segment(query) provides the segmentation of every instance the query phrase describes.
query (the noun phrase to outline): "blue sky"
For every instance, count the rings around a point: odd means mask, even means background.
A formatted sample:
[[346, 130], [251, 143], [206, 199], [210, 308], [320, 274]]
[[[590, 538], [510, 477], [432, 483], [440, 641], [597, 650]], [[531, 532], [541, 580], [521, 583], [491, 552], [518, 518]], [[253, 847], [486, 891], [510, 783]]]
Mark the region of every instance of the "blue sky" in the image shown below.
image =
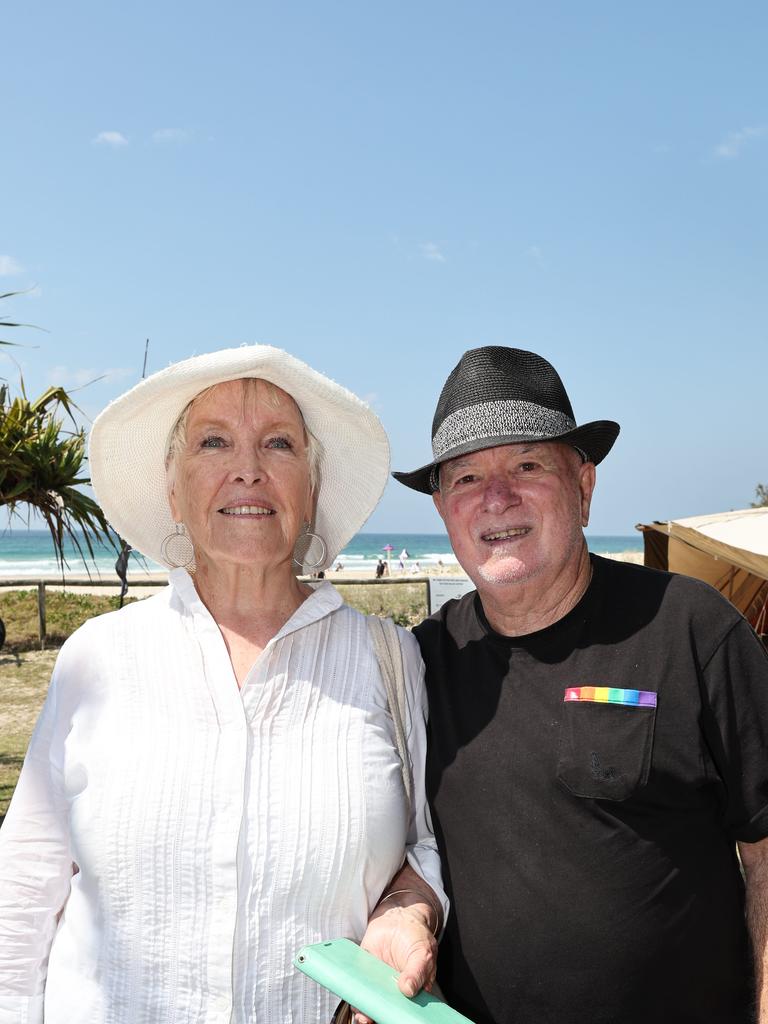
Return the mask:
[[[763, 3], [563, 3], [465, 2], [315, 3], [77, 2], [65, 5], [45, 1], [6, 8], [0, 85], [3, 101], [0, 177], [0, 290], [33, 289], [5, 306], [5, 313], [47, 328], [26, 338], [38, 348], [14, 350], [30, 392], [107, 375], [79, 395], [90, 416], [139, 377], [147, 336], [150, 372], [188, 355], [250, 340], [283, 347], [370, 400], [391, 435], [394, 469], [412, 469], [428, 460], [431, 417], [443, 380], [466, 348], [506, 343], [538, 352], [557, 365], [579, 419], [617, 418], [623, 433], [599, 473], [590, 532], [628, 535], [635, 523], [747, 506], [759, 481], [768, 482], [766, 387], [768, 364], [768, 74], [765, 56], [768, 9]], [[425, 532], [441, 529], [430, 500], [392, 482], [368, 529]], [[0, 373], [13, 382], [19, 373], [4, 351]]]

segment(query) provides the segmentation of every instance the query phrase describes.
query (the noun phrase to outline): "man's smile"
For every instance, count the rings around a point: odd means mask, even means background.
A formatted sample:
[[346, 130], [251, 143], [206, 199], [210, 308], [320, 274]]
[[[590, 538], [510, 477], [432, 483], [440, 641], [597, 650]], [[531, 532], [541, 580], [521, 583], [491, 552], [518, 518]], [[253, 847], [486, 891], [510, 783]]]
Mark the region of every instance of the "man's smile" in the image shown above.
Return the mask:
[[525, 536], [531, 531], [531, 527], [515, 527], [483, 532], [480, 536], [482, 541], [488, 543], [500, 542]]

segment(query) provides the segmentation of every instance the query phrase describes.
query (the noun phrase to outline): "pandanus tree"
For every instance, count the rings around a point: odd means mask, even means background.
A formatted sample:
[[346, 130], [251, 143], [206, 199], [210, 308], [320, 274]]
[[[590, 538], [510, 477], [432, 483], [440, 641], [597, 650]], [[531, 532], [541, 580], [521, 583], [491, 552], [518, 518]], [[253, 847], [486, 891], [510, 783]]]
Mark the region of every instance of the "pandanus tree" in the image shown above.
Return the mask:
[[[78, 408], [64, 387], [50, 387], [34, 401], [28, 398], [21, 378], [18, 394], [13, 394], [8, 383], [0, 383], [0, 506], [6, 506], [10, 516], [24, 518], [24, 511], [35, 510], [44, 521], [50, 533], [59, 566], [66, 565], [65, 546], [67, 539], [83, 559], [94, 557], [94, 544], [105, 540], [114, 545], [114, 537], [98, 504], [80, 489], [90, 481], [85, 472], [85, 430], [77, 425], [74, 414]], [[2, 318], [0, 328], [28, 326]], [[16, 293], [0, 294], [0, 299], [8, 299]], [[0, 344], [14, 344], [1, 338]]]
[[[19, 394], [12, 396], [8, 384], [0, 384], [0, 506], [6, 506], [11, 515], [22, 516], [24, 510], [35, 509], [49, 529], [58, 563], [65, 564], [65, 543], [68, 538], [80, 557], [94, 559], [93, 543], [102, 540], [111, 540], [109, 527], [98, 504], [80, 489], [90, 481], [85, 472], [85, 434], [82, 427], [77, 427], [74, 417], [75, 406], [68, 392], [63, 387], [50, 387], [34, 401], [27, 398], [22, 380]], [[71, 420], [71, 428], [66, 427], [64, 416]]]

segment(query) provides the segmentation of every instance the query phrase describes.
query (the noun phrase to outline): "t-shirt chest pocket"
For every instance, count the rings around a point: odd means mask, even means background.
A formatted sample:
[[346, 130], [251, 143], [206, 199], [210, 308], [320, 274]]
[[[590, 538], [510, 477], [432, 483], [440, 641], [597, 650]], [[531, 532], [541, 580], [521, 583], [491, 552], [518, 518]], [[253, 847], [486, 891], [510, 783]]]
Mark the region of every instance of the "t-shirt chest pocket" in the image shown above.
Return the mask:
[[[562, 711], [557, 777], [574, 795], [588, 798], [619, 801], [625, 800], [639, 787], [647, 782], [650, 770], [656, 707], [656, 694], [645, 694], [641, 691], [618, 691], [634, 695], [634, 703], [580, 697], [577, 690], [567, 691]], [[639, 692], [644, 703], [636, 702]]]

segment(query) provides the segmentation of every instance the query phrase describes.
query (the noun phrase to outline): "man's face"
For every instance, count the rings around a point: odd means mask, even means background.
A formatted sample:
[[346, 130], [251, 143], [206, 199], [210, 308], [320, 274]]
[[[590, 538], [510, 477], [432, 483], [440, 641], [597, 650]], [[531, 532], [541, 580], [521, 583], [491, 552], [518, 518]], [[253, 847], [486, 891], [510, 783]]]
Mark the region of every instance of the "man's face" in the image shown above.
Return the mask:
[[582, 529], [587, 523], [595, 478], [595, 465], [582, 462], [578, 453], [568, 445], [555, 442], [509, 444], [481, 450], [443, 463], [440, 468], [440, 491], [432, 496], [446, 527], [457, 559], [481, 592], [491, 586], [516, 584], [537, 578], [544, 589], [566, 568], [577, 563], [583, 546]]

